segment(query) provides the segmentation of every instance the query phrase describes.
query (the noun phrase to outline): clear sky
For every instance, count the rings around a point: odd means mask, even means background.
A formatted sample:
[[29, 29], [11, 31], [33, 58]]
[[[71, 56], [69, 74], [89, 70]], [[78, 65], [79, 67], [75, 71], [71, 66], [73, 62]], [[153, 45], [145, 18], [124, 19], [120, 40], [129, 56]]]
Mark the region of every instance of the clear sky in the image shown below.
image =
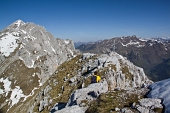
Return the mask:
[[52, 33], [53, 37], [64, 39], [70, 39], [74, 41], [95, 41], [103, 39], [109, 39], [115, 37], [128, 36], [135, 35], [138, 37], [147, 38], [167, 36], [170, 36], [170, 0], [0, 0], [0, 30], [2, 30], [7, 26], [15, 21], [19, 19], [23, 20], [25, 22], [32, 22], [39, 25], [44, 26], [48, 32]]

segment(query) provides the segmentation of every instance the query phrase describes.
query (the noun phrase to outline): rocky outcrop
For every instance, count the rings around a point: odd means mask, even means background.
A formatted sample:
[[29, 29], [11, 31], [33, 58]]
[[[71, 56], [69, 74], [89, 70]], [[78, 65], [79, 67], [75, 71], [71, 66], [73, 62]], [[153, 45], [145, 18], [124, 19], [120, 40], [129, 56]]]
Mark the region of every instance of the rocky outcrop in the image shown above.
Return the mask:
[[136, 109], [138, 110], [136, 111], [139, 111], [141, 113], [155, 113], [156, 111], [154, 110], [159, 109], [163, 109], [163, 107], [161, 103], [161, 99], [155, 99], [149, 98], [146, 98], [139, 100], [139, 104], [135, 105], [134, 103], [132, 107]]
[[84, 107], [79, 107], [79, 105], [74, 105], [76, 106], [70, 106], [65, 108], [58, 111], [52, 112], [55, 113], [85, 113], [85, 110], [88, 108]]
[[[137, 87], [146, 86], [153, 82], [149, 80], [145, 74], [142, 68], [136, 66], [125, 58], [118, 54], [114, 52], [113, 52], [109, 54], [110, 55], [105, 54], [98, 56], [97, 59], [93, 60], [89, 60], [88, 65], [84, 65], [82, 68], [90, 71], [95, 71], [96, 69], [107, 68], [109, 68], [108, 69], [105, 76], [109, 86], [109, 90], [114, 90], [115, 88], [126, 89], [133, 87]], [[83, 55], [83, 59], [88, 59], [95, 55], [93, 54], [87, 54], [87, 53]], [[90, 65], [91, 70], [89, 68]]]
[[108, 85], [106, 81], [107, 80], [103, 80], [103, 81], [99, 83], [91, 84], [86, 88], [83, 88], [75, 91], [71, 96], [68, 102], [66, 107], [68, 106], [79, 105], [81, 104], [83, 100], [85, 100], [89, 102], [93, 101], [95, 99], [102, 93], [106, 93], [108, 90]]

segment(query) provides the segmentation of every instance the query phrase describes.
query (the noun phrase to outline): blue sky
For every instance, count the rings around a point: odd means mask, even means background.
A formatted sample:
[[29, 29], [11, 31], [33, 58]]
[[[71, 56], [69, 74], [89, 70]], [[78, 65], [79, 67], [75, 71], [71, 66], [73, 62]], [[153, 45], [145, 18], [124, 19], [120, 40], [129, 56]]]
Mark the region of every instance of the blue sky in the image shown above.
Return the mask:
[[70, 39], [74, 41], [95, 41], [103, 39], [109, 39], [115, 37], [127, 36], [136, 35], [137, 37], [148, 38], [156, 37], [169, 36], [170, 38], [170, 0], [0, 0], [0, 30], [2, 30], [7, 26], [15, 21], [19, 19], [23, 20], [25, 22], [32, 22], [39, 25], [44, 26], [54, 37], [64, 39]]

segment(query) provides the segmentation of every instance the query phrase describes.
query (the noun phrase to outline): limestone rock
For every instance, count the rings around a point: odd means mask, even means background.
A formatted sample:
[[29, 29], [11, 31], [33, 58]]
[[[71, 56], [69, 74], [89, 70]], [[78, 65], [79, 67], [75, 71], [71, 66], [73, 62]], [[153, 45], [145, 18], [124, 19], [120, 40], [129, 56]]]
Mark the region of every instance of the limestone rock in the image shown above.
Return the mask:
[[48, 97], [44, 97], [44, 99], [40, 101], [39, 110], [40, 113], [48, 104]]
[[103, 82], [91, 84], [86, 88], [76, 90], [71, 96], [71, 97], [68, 102], [67, 105], [67, 106], [78, 105], [82, 102], [80, 101], [86, 100], [90, 102], [91, 101], [95, 99], [102, 93], [106, 93], [108, 90], [108, 86], [106, 80], [101, 81]]
[[86, 108], [82, 107], [77, 106], [79, 105], [73, 105], [75, 106], [71, 106], [67, 107], [53, 113], [85, 113]]
[[157, 108], [163, 108], [163, 106], [161, 104], [161, 99], [149, 98], [146, 98], [139, 100], [140, 105], [146, 107], [152, 107], [152, 109]]
[[149, 98], [144, 98], [139, 100], [139, 104], [133, 103], [132, 106], [133, 104], [132, 108], [135, 109], [141, 113], [156, 113], [155, 110], [156, 109], [163, 109], [163, 107], [161, 103], [161, 99]]
[[149, 113], [149, 109], [145, 107], [137, 105], [136, 107], [138, 108], [136, 108], [139, 112], [140, 113]]
[[135, 113], [133, 111], [128, 108], [123, 108], [122, 110], [121, 108], [121, 113]]

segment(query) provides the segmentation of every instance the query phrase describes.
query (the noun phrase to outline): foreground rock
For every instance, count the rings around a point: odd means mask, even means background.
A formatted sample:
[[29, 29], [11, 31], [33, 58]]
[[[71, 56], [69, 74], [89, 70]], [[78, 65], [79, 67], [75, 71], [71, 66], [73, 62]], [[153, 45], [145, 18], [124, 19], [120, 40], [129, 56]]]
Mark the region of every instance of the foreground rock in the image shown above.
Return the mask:
[[98, 97], [100, 94], [105, 93], [108, 91], [108, 85], [106, 81], [106, 80], [102, 81], [100, 83], [90, 84], [87, 88], [83, 88], [75, 91], [71, 96], [71, 97], [68, 102], [66, 107], [69, 106], [75, 105], [79, 105], [81, 104], [83, 100], [88, 102], [89, 103]]
[[141, 113], [154, 113], [159, 112], [155, 110], [160, 109], [161, 112], [163, 109], [163, 107], [161, 103], [161, 99], [156, 99], [148, 98], [144, 98], [140, 100], [139, 99], [139, 104], [138, 104], [134, 106], [133, 106], [136, 110], [137, 108], [137, 112], [138, 111]]
[[84, 88], [77, 90], [74, 92], [73, 93], [70, 98], [67, 104], [64, 109], [58, 111], [57, 110], [54, 105], [53, 109], [50, 111], [56, 111], [55, 113], [60, 113], [64, 112], [65, 113], [69, 113], [69, 109], [70, 110], [72, 111], [72, 109], [75, 109], [75, 111], [73, 110], [73, 112], [75, 112], [80, 111], [77, 113], [81, 112], [79, 113], [84, 113], [86, 110], [89, 103], [94, 100], [97, 99], [100, 94], [105, 93], [108, 91], [108, 85], [106, 81], [107, 80], [103, 80], [103, 81], [99, 83], [95, 83], [90, 85], [86, 88]]
[[80, 107], [77, 105], [73, 105], [75, 106], [70, 106], [63, 109], [59, 111], [53, 112], [54, 113], [85, 113], [85, 112], [87, 108], [85, 107]]

